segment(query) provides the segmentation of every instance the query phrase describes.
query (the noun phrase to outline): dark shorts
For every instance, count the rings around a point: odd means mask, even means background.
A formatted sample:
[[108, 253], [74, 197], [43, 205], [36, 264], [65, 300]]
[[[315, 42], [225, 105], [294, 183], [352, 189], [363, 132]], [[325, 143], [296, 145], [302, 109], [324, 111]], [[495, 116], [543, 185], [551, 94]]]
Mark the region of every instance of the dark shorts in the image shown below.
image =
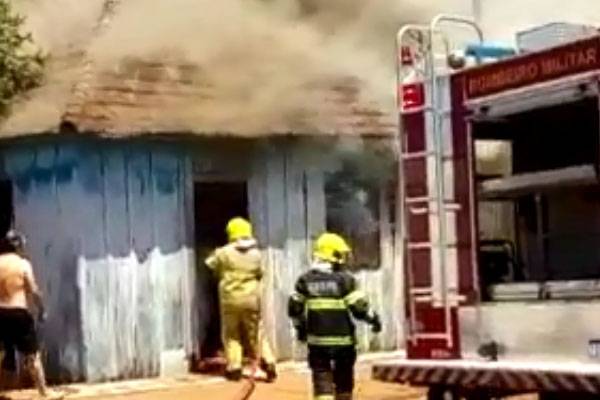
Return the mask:
[[16, 309], [0, 308], [0, 346], [6, 351], [16, 350], [25, 355], [29, 355], [38, 352], [39, 346], [34, 320], [29, 311], [22, 309]]

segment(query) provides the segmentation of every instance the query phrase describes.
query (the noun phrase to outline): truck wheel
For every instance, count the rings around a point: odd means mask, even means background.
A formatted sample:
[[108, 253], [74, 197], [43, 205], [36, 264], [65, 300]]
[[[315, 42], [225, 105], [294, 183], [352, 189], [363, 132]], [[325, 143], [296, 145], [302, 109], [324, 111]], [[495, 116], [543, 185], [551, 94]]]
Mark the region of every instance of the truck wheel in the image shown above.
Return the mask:
[[600, 395], [596, 394], [585, 393], [565, 392], [541, 392], [539, 395], [539, 400], [570, 400], [574, 399], [581, 400], [600, 400]]
[[427, 396], [427, 400], [460, 400], [460, 397], [454, 389], [442, 386], [430, 386], [428, 392]]
[[477, 390], [479, 391], [473, 391], [469, 392], [465, 395], [465, 399], [468, 400], [495, 400], [500, 398], [498, 397], [492, 397], [487, 391], [481, 390]]
[[559, 392], [541, 392], [539, 395], [539, 400], [559, 400], [563, 399], [565, 400], [569, 398], [565, 396], [566, 395]]

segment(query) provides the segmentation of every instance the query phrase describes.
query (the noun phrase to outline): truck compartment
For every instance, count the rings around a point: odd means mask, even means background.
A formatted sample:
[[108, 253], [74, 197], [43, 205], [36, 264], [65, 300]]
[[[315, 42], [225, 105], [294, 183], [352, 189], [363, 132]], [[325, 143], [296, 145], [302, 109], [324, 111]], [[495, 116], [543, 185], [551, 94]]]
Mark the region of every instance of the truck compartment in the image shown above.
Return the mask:
[[500, 345], [502, 349], [499, 359], [509, 361], [524, 361], [549, 362], [557, 364], [567, 363], [598, 364], [598, 354], [593, 354], [591, 345], [600, 338], [597, 328], [600, 323], [600, 301], [573, 301], [553, 300], [541, 302], [532, 302], [524, 300], [515, 300], [510, 302], [500, 302], [488, 303], [477, 306], [461, 307], [459, 313], [461, 344], [464, 359], [479, 359], [478, 352], [482, 344], [494, 341]]
[[481, 120], [471, 123], [476, 155], [488, 146], [499, 148], [492, 159], [477, 164], [477, 186], [479, 217], [479, 274], [483, 300], [539, 300], [557, 298], [581, 297], [582, 293], [594, 297], [600, 295], [597, 290], [583, 290], [595, 285], [568, 285], [572, 281], [600, 279], [600, 188], [598, 184], [598, 174], [600, 147], [598, 99], [594, 97], [511, 115], [492, 120]]

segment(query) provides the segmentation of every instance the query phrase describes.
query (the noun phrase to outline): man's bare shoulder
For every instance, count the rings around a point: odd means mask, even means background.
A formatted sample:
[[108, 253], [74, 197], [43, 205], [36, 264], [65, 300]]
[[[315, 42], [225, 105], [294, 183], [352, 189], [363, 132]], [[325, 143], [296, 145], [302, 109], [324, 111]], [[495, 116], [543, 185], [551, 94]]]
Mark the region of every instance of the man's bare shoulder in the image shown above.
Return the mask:
[[15, 253], [0, 254], [0, 268], [19, 269], [29, 273], [32, 269], [31, 263], [26, 259], [22, 257]]

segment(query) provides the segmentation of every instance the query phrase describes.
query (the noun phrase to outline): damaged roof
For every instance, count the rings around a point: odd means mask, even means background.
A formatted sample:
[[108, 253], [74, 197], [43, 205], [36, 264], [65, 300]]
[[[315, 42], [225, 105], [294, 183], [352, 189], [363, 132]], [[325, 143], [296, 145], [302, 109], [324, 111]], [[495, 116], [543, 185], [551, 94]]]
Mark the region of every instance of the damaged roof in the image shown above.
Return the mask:
[[160, 135], [181, 134], [216, 136], [257, 137], [283, 135], [321, 135], [382, 136], [394, 135], [396, 126], [392, 104], [380, 104], [369, 100], [360, 80], [351, 77], [324, 76], [295, 87], [279, 87], [280, 92], [272, 94], [268, 98], [252, 93], [237, 93], [234, 83], [225, 86], [212, 83], [199, 66], [187, 63], [153, 62], [136, 59], [126, 59], [108, 67], [100, 67], [84, 61], [85, 57], [80, 53], [50, 63], [47, 83], [16, 103], [10, 117], [0, 125], [0, 137], [5, 138], [62, 132], [66, 131], [117, 138], [154, 134]]

